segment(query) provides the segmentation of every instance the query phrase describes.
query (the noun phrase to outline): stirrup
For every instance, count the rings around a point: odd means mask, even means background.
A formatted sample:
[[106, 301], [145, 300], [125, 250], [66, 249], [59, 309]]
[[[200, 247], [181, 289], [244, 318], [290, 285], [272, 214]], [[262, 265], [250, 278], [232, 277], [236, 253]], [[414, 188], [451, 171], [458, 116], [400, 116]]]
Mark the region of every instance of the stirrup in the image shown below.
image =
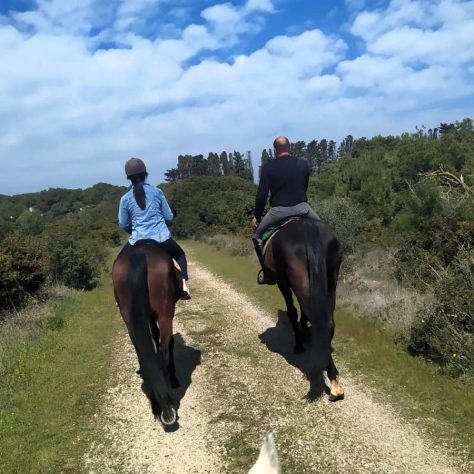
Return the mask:
[[183, 291], [180, 298], [182, 300], [190, 300], [191, 298], [190, 292], [188, 291]]
[[189, 289], [186, 284], [185, 280], [183, 278], [183, 282], [180, 299], [183, 300], [187, 300], [191, 299], [191, 297]]
[[263, 269], [260, 269], [258, 273], [257, 279], [257, 283], [260, 285], [264, 285], [265, 284], [269, 285], [273, 285], [277, 282], [276, 281], [266, 275]]

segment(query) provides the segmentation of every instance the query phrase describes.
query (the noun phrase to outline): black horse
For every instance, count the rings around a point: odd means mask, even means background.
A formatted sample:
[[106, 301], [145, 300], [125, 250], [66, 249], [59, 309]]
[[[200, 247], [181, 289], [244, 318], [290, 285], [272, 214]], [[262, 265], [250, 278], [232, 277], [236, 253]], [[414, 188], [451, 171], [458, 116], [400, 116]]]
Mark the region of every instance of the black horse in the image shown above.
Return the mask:
[[177, 415], [172, 389], [179, 385], [175, 372], [173, 353], [174, 344], [172, 323], [175, 310], [175, 305], [182, 292], [180, 275], [171, 258], [162, 248], [142, 241], [123, 250], [114, 262], [112, 273], [115, 297], [138, 357], [144, 392], [149, 396], [153, 412], [166, 427], [176, 425]]
[[[325, 222], [304, 218], [293, 219], [287, 223], [272, 237], [267, 246], [265, 254], [265, 273], [271, 279], [275, 280], [286, 302], [288, 316], [293, 327], [295, 340], [294, 352], [299, 353], [304, 351], [303, 341], [310, 333], [312, 341], [311, 350], [312, 374], [321, 374], [325, 369], [331, 383], [329, 399], [333, 401], [344, 398], [344, 394], [339, 378], [339, 374], [333, 360], [331, 342], [335, 331], [334, 314], [337, 281], [342, 258], [342, 249], [334, 231]], [[300, 306], [301, 314], [300, 323], [298, 323], [298, 314], [293, 302], [293, 292]]]

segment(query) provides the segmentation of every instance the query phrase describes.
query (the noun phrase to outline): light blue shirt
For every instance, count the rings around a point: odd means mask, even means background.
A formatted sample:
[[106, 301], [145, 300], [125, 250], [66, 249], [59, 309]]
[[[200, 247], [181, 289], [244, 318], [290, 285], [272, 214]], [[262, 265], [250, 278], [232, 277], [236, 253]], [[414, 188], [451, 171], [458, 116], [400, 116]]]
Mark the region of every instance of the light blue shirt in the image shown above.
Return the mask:
[[138, 240], [147, 239], [152, 239], [160, 243], [170, 239], [170, 233], [168, 227], [171, 223], [174, 216], [162, 191], [144, 182], [143, 188], [145, 192], [146, 200], [146, 205], [144, 210], [140, 209], [135, 199], [132, 188], [125, 194], [121, 197], [118, 216], [119, 226], [130, 234], [129, 243], [133, 246]]

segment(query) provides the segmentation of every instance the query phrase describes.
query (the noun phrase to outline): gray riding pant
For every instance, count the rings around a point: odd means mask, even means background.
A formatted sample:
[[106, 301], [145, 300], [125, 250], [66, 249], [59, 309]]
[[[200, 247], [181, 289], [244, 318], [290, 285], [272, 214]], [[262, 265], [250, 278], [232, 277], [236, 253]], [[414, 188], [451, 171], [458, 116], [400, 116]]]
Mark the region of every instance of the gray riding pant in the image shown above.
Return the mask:
[[308, 203], [304, 202], [290, 207], [273, 207], [265, 214], [252, 237], [261, 240], [265, 231], [271, 227], [275, 227], [282, 223], [287, 218], [293, 216], [298, 216], [307, 215], [308, 218], [316, 220], [321, 220], [317, 213], [312, 210]]

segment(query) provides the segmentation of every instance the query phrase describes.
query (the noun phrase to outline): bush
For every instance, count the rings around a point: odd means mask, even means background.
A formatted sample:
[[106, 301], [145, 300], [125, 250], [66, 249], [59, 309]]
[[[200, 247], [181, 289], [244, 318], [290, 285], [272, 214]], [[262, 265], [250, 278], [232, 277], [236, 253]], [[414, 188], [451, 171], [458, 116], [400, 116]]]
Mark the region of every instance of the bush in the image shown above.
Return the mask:
[[356, 248], [360, 238], [360, 234], [366, 223], [366, 218], [363, 209], [357, 204], [346, 198], [338, 197], [334, 197], [312, 205], [313, 209], [320, 215], [322, 219], [330, 225], [335, 231], [343, 246], [344, 250], [353, 253]]
[[102, 271], [105, 260], [105, 254], [103, 249], [95, 241], [75, 241], [71, 236], [61, 235], [51, 239], [50, 247], [51, 259], [50, 271], [53, 279], [64, 284], [69, 287], [84, 290], [90, 290], [96, 286]]
[[233, 176], [212, 177], [208, 176], [202, 176], [183, 179], [175, 183], [161, 186], [176, 216], [173, 222], [173, 233], [180, 238], [194, 237], [198, 238], [208, 235], [236, 233], [248, 226], [253, 215], [256, 187], [252, 182]]
[[48, 267], [48, 256], [45, 247], [40, 239], [20, 234], [11, 234], [3, 239], [0, 251], [0, 306], [2, 309], [20, 306], [28, 299], [28, 297], [35, 294], [46, 280]]
[[474, 367], [474, 250], [469, 251], [461, 251], [456, 260], [449, 268], [439, 273], [433, 289], [436, 299], [430, 307], [426, 310], [419, 311], [417, 320], [411, 330], [408, 348], [411, 354], [428, 358], [444, 368], [452, 376], [473, 375]]
[[245, 256], [253, 254], [253, 246], [250, 235], [246, 236], [242, 231], [241, 235], [227, 235], [221, 234], [215, 235], [211, 237], [203, 237], [202, 240], [209, 245], [216, 247], [219, 250], [224, 250], [232, 255], [237, 256]]

